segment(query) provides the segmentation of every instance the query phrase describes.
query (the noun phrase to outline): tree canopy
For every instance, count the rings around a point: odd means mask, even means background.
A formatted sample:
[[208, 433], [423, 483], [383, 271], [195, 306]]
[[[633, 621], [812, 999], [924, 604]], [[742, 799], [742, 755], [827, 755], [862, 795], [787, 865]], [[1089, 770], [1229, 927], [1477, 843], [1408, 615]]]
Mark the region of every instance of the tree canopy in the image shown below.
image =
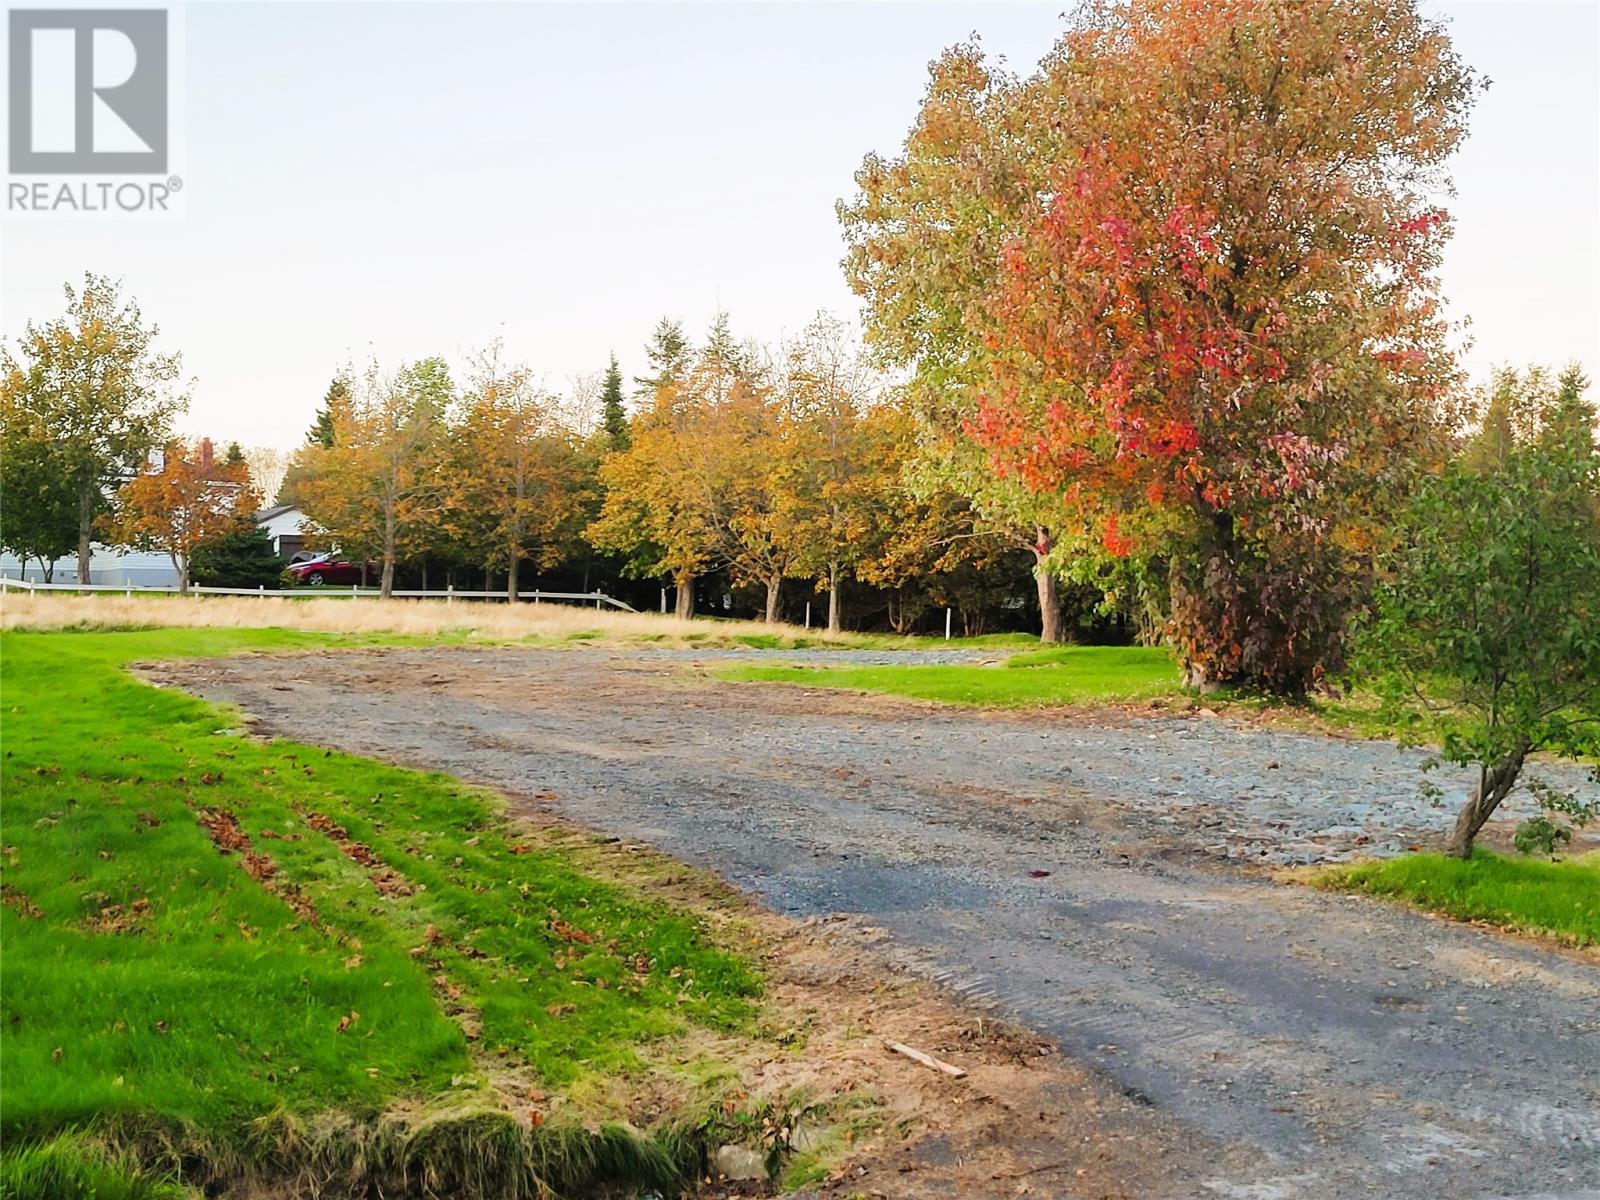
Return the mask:
[[1442, 28], [1407, 4], [1351, 4], [1328, 0], [1224, 0], [1203, 6], [1132, 0], [1085, 4], [1053, 54], [1025, 80], [993, 71], [973, 44], [953, 49], [935, 64], [925, 102], [900, 157], [869, 157], [858, 174], [859, 197], [840, 208], [850, 243], [849, 277], [868, 303], [869, 335], [892, 362], [904, 364], [948, 432], [982, 448], [994, 473], [1043, 496], [1065, 530], [1086, 531], [1113, 555], [1160, 554], [1170, 564], [1171, 636], [1197, 684], [1244, 683], [1298, 692], [1334, 664], [1378, 517], [1417, 466], [1440, 457], [1456, 378], [1438, 302], [1437, 263], [1450, 220], [1432, 201], [1480, 83], [1454, 53]]
[[[1379, 681], [1392, 714], [1418, 708], [1432, 716], [1445, 760], [1479, 766], [1479, 778], [1456, 823], [1450, 852], [1466, 857], [1481, 826], [1518, 783], [1528, 756], [1538, 751], [1600, 762], [1600, 452], [1595, 445], [1595, 409], [1584, 399], [1582, 374], [1572, 369], [1557, 394], [1546, 390], [1543, 405], [1519, 413], [1520, 432], [1503, 442], [1507, 375], [1500, 376], [1492, 395], [1500, 398], [1474, 447], [1438, 477], [1425, 480], [1401, 525], [1373, 620], [1363, 634], [1361, 664], [1367, 676]], [[1583, 817], [1570, 795], [1556, 798], [1556, 806]], [[1481, 449], [1486, 442], [1494, 449], [1487, 470]]]
[[186, 407], [187, 397], [179, 387], [180, 357], [157, 350], [158, 327], [146, 323], [136, 302], [123, 298], [120, 283], [90, 272], [79, 289], [65, 285], [66, 312], [42, 324], [30, 322], [19, 342], [20, 357], [14, 357], [9, 347], [0, 352], [0, 382], [9, 419], [18, 428], [46, 429], [51, 443], [51, 469], [70, 482], [76, 502], [78, 582], [90, 581], [91, 542], [96, 519], [107, 510], [109, 493], [135, 474], [149, 453], [164, 441], [174, 417]]

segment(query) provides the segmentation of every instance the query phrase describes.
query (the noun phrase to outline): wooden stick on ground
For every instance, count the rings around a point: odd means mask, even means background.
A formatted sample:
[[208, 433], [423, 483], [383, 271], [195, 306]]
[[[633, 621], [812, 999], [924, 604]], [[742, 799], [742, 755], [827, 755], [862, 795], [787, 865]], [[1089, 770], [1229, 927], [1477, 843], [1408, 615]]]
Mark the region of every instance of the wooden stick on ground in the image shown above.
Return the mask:
[[893, 1040], [885, 1039], [884, 1044], [888, 1050], [906, 1057], [927, 1067], [957, 1079], [966, 1077], [967, 1073], [964, 1069], [943, 1061], [914, 1048]]

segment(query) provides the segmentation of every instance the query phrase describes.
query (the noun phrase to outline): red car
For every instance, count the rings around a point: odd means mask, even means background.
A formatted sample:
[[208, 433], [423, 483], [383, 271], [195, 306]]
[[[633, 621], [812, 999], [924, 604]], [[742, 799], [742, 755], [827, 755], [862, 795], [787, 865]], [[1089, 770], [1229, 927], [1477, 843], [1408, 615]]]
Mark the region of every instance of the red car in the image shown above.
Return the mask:
[[[363, 569], [362, 564], [346, 560], [330, 553], [320, 555], [292, 564], [285, 569], [285, 575], [293, 584], [317, 587], [327, 585], [354, 585], [363, 583]], [[368, 562], [366, 576], [369, 580], [377, 577], [372, 569], [373, 564]]]

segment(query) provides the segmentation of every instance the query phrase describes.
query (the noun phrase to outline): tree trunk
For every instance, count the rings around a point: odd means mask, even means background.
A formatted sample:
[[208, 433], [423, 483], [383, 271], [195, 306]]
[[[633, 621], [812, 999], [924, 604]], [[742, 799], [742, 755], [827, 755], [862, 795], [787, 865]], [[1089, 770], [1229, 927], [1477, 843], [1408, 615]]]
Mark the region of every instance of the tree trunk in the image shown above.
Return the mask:
[[778, 623], [781, 594], [782, 573], [776, 573], [767, 579], [767, 595], [765, 615], [765, 623], [769, 625]]
[[506, 592], [508, 602], [514, 604], [518, 601], [519, 570], [520, 562], [516, 547], [512, 545], [510, 552]]
[[1446, 848], [1447, 855], [1462, 859], [1470, 857], [1476, 835], [1515, 785], [1529, 747], [1520, 741], [1517, 747], [1504, 758], [1489, 766], [1480, 768], [1480, 778], [1458, 816]]
[[382, 573], [380, 584], [380, 598], [389, 599], [393, 589], [396, 541], [395, 518], [391, 508], [385, 515]]
[[190, 583], [189, 578], [189, 562], [187, 556], [173, 555], [172, 560], [179, 579], [179, 594], [185, 596], [189, 594]]
[[47, 560], [42, 556], [40, 557], [43, 581], [47, 583], [53, 582], [53, 574], [57, 560], [52, 558]]
[[91, 488], [80, 489], [79, 502], [78, 547], [77, 553], [78, 563], [78, 583], [87, 585], [91, 582], [91, 537], [94, 493]]
[[694, 614], [694, 598], [693, 587], [695, 578], [692, 573], [685, 572], [674, 576], [675, 593], [675, 615], [681, 619], [690, 619]]
[[829, 564], [829, 575], [828, 632], [835, 635], [842, 631], [842, 603], [841, 594], [842, 580], [837, 564]]
[[1041, 643], [1061, 643], [1064, 639], [1064, 632], [1058, 582], [1042, 562], [1036, 568], [1035, 573], [1041, 616]]

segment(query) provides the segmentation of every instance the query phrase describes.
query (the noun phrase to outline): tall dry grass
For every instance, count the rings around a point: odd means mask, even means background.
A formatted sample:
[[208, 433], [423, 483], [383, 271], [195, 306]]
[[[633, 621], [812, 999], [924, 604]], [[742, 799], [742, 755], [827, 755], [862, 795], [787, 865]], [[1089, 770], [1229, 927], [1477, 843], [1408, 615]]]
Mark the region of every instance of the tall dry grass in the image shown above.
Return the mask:
[[564, 639], [584, 632], [621, 640], [702, 640], [743, 636], [804, 636], [827, 641], [825, 632], [741, 621], [691, 621], [663, 615], [590, 609], [552, 603], [510, 605], [495, 603], [431, 600], [325, 599], [226, 597], [130, 596], [111, 594], [11, 594], [0, 596], [0, 628], [29, 630], [98, 629], [137, 627], [203, 627], [278, 628], [336, 633], [385, 633], [426, 637], [467, 634], [497, 641], [535, 638]]

